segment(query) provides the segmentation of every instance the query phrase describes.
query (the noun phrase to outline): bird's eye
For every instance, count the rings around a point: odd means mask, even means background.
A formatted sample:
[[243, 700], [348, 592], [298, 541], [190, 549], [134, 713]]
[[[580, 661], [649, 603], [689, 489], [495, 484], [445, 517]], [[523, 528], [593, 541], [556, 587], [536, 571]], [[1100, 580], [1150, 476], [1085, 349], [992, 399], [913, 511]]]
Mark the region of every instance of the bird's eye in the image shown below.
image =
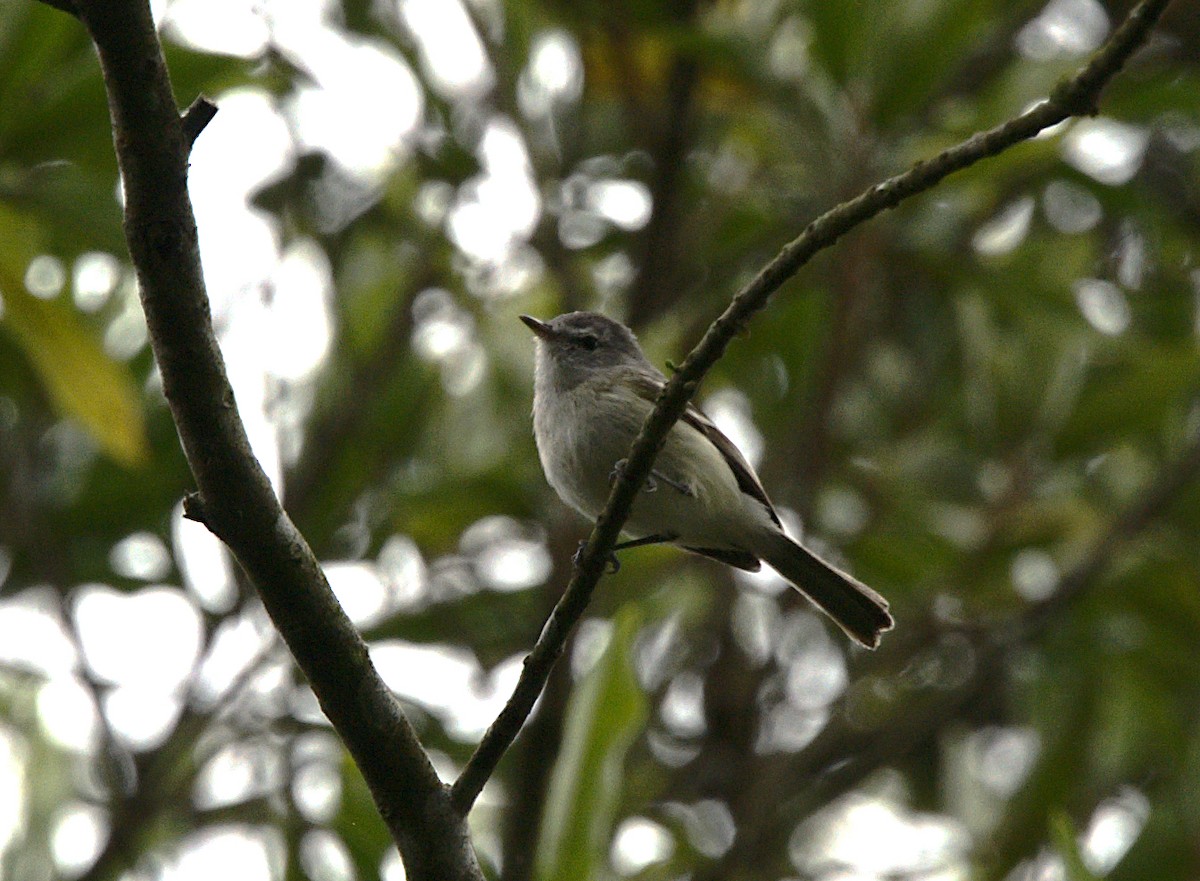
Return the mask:
[[593, 351], [597, 348], [599, 340], [594, 334], [587, 333], [581, 335], [578, 339], [580, 345], [585, 349], [589, 351]]

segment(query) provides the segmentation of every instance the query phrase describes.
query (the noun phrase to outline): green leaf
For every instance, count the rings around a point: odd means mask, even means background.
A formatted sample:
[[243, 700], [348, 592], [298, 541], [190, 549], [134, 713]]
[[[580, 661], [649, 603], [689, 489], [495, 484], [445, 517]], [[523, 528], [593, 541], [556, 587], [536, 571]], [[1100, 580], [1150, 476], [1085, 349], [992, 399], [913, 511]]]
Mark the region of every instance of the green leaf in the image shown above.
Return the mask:
[[146, 461], [148, 448], [140, 394], [127, 367], [111, 359], [77, 310], [62, 300], [41, 300], [27, 293], [21, 277], [30, 255], [36, 252], [36, 228], [18, 214], [0, 209], [0, 294], [3, 298], [3, 312], [0, 324], [15, 339], [38, 374], [58, 413], [81, 422], [105, 453], [122, 465], [133, 467]]
[[140, 397], [127, 367], [110, 358], [74, 309], [62, 302], [40, 300], [11, 285], [11, 279], [0, 277], [5, 309], [3, 324], [16, 338], [37, 371], [59, 412], [80, 422], [94, 438], [104, 452], [120, 464], [131, 467], [142, 464], [147, 459], [148, 447]]
[[90, 172], [73, 162], [47, 162], [21, 169], [13, 169], [4, 184], [0, 184], [0, 198], [12, 208], [39, 224], [38, 239], [43, 249], [66, 260], [88, 251], [103, 251], [122, 256], [127, 252], [120, 207], [115, 196], [114, 180], [107, 176]]
[[620, 796], [625, 754], [647, 719], [647, 699], [636, 680], [632, 664], [632, 644], [644, 618], [641, 608], [634, 604], [625, 606], [615, 617], [610, 643], [591, 671], [577, 687], [568, 708], [563, 749], [554, 771], [536, 859], [538, 881], [571, 881], [598, 878], [604, 865]]
[[6, 4], [6, 24], [0, 39], [0, 101], [7, 112], [0, 115], [0, 150], [8, 163], [30, 166], [54, 159], [79, 163], [91, 172], [115, 175], [116, 169], [104, 90], [96, 55], [84, 28], [70, 17], [35, 1]]
[[837, 83], [843, 84], [849, 79], [862, 50], [869, 12], [861, 0], [853, 0], [838, 4], [826, 3], [817, 1], [808, 5], [805, 11], [812, 26], [812, 36], [811, 51], [828, 73]]
[[1087, 869], [1079, 849], [1075, 825], [1065, 813], [1058, 811], [1051, 818], [1051, 830], [1055, 848], [1063, 861], [1068, 881], [1098, 881], [1098, 877]]

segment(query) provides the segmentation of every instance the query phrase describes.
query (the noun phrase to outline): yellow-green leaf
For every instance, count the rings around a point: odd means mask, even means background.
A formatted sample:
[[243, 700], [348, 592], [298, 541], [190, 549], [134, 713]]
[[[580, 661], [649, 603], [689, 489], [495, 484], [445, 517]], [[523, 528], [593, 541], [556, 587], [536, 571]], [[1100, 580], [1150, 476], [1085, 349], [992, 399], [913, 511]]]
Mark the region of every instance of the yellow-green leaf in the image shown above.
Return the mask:
[[59, 412], [78, 421], [86, 428], [106, 454], [124, 466], [133, 467], [145, 461], [148, 451], [142, 407], [133, 379], [125, 365], [111, 359], [75, 310], [60, 300], [38, 300], [20, 287], [14, 287], [8, 278], [0, 277], [4, 300], [3, 326], [13, 333], [38, 373]]
[[541, 881], [571, 881], [601, 877], [620, 796], [625, 753], [646, 722], [647, 700], [635, 677], [631, 648], [643, 618], [641, 609], [633, 604], [625, 606], [615, 618], [611, 639], [602, 656], [573, 693], [568, 709], [563, 748], [554, 770], [537, 853], [537, 878]]
[[1064, 811], [1057, 810], [1050, 816], [1052, 836], [1055, 848], [1063, 861], [1066, 876], [1069, 881], [1098, 881], [1098, 877], [1087, 868], [1080, 849], [1075, 825]]

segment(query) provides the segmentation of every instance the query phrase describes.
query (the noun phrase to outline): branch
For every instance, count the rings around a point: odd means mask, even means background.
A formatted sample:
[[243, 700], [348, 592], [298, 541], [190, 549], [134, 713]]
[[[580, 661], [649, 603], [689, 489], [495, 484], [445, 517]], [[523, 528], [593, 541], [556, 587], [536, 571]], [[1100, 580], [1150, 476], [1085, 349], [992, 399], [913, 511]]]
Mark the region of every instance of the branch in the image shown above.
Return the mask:
[[185, 186], [189, 139], [199, 132], [208, 109], [201, 105], [181, 122], [147, 0], [79, 0], [80, 15], [98, 50], [107, 91], [125, 197], [125, 230], [163, 388], [199, 490], [204, 521], [227, 543], [257, 587], [267, 611], [307, 677], [325, 713], [355, 759], [402, 854], [409, 877], [423, 881], [479, 881], [482, 877], [463, 822], [451, 808], [446, 792], [395, 699], [374, 670], [360, 636], [337, 603], [311, 550], [280, 506], [268, 480], [251, 452], [213, 331], [199, 257], [195, 222]]
[[709, 329], [664, 388], [629, 452], [628, 459], [586, 544], [576, 572], [527, 659], [513, 695], [485, 735], [450, 792], [454, 807], [465, 815], [527, 718], [567, 637], [587, 605], [635, 500], [670, 429], [682, 414], [699, 383], [754, 314], [764, 308], [772, 294], [817, 254], [849, 231], [904, 200], [929, 189], [953, 173], [1000, 152], [1072, 116], [1094, 113], [1099, 93], [1144, 40], [1170, 0], [1143, 0], [1076, 75], [1059, 83], [1047, 100], [1002, 125], [982, 132], [839, 205], [814, 220], [746, 285]]
[[184, 113], [181, 119], [182, 128], [189, 152], [198, 136], [217, 113], [218, 107], [202, 95], [197, 97]]

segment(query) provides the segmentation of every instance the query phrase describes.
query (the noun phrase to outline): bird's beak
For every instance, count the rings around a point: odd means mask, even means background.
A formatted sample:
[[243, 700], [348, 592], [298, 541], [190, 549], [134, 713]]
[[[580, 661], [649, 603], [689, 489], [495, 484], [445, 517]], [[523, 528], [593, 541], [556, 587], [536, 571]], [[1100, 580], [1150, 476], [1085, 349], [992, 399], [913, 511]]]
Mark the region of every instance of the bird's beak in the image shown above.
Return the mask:
[[525, 323], [539, 338], [546, 340], [552, 340], [555, 336], [554, 332], [548, 323], [544, 322], [529, 315], [523, 314], [519, 316], [521, 321]]

